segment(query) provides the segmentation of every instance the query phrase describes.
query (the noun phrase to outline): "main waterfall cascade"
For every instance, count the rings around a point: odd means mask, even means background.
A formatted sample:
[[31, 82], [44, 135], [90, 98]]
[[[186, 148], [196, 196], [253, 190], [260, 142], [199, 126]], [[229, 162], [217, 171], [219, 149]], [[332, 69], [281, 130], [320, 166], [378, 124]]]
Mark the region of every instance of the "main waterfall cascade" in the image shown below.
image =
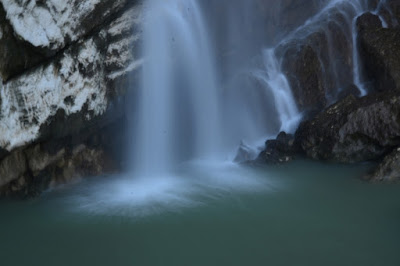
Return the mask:
[[[203, 2], [201, 6], [197, 0], [150, 0], [145, 4], [144, 53], [144, 61], [141, 91], [137, 101], [138, 109], [136, 123], [132, 127], [135, 140], [132, 147], [132, 171], [139, 175], [159, 175], [170, 171], [179, 163], [200, 158], [221, 161], [233, 158], [232, 153], [242, 141], [256, 147], [268, 137], [276, 136], [281, 131], [294, 132], [302, 116], [297, 107], [288, 80], [281, 70], [281, 59], [277, 57], [276, 49], [296, 39], [302, 39], [313, 32], [323, 29], [322, 17], [332, 21], [333, 11], [341, 13], [346, 21], [345, 25], [338, 22], [343, 32], [349, 32], [353, 51], [353, 82], [360, 90], [361, 96], [367, 93], [360, 72], [356, 41], [355, 22], [357, 17], [368, 9], [368, 1], [364, 0], [351, 1], [335, 0], [321, 2], [320, 10], [303, 24], [278, 42], [275, 48], [260, 48], [263, 38], [239, 40], [241, 34], [229, 30], [222, 38], [216, 36], [217, 29], [212, 35], [211, 29], [216, 28], [226, 29], [232, 26], [232, 14], [225, 15], [221, 14], [220, 19], [208, 20], [206, 9], [217, 7], [212, 5], [213, 1]], [[330, 44], [330, 65], [324, 71], [333, 72], [335, 87], [332, 92], [326, 92], [329, 100], [335, 100], [335, 95], [343, 89], [340, 65], [336, 63]], [[243, 8], [243, 1], [233, 1], [231, 7], [240, 7], [239, 14], [243, 9], [248, 13], [254, 12], [255, 8]], [[251, 17], [247, 14], [236, 24], [251, 25], [248, 21]], [[223, 60], [219, 54], [224, 49], [229, 51]], [[234, 41], [238, 41], [237, 49], [230, 50]], [[375, 12], [384, 7], [384, 0]], [[209, 25], [215, 23], [224, 25]], [[229, 40], [229, 44], [218, 42], [225, 42]], [[254, 5], [255, 1], [248, 1]], [[238, 26], [239, 30], [246, 30]]]
[[205, 157], [212, 156], [217, 151], [221, 136], [221, 119], [219, 110], [217, 82], [211, 45], [200, 10], [195, 0], [173, 0], [165, 1], [153, 0], [148, 3], [145, 17], [144, 42], [144, 53], [145, 61], [143, 69], [142, 91], [139, 100], [139, 121], [135, 128], [134, 133], [137, 138], [134, 149], [134, 169], [140, 175], [148, 175], [164, 173], [170, 170], [171, 166], [180, 161], [197, 157]]
[[[135, 140], [132, 147], [132, 171], [139, 175], [158, 175], [171, 171], [178, 163], [195, 159], [204, 159], [221, 160], [232, 159], [232, 153], [242, 141], [255, 147], [263, 143], [266, 137], [272, 137], [281, 131], [294, 132], [301, 118], [301, 114], [297, 108], [288, 81], [281, 70], [280, 59], [276, 57], [275, 49], [267, 48], [254, 53], [263, 38], [254, 38], [255, 44], [248, 40], [240, 40], [240, 34], [229, 31], [223, 40], [216, 38], [209, 29], [218, 25], [209, 25], [206, 15], [207, 8], [217, 8], [210, 4], [200, 6], [197, 0], [171, 0], [165, 1], [151, 0], [146, 3], [145, 12], [144, 45], [144, 61], [141, 91], [137, 99], [138, 111], [137, 123], [132, 126]], [[348, 28], [342, 30], [351, 32], [353, 55], [353, 79], [362, 95], [366, 94], [359, 68], [355, 29], [355, 19], [369, 8], [366, 0], [354, 1], [331, 0], [322, 5], [320, 11], [301, 26], [279, 42], [277, 47], [294, 39], [300, 39], [313, 31], [317, 31], [322, 17], [329, 16], [332, 10], [337, 9], [345, 16]], [[233, 50], [225, 61], [229, 62], [222, 66], [218, 61], [221, 46], [229, 50], [235, 40], [240, 50]], [[343, 90], [338, 68], [334, 63], [333, 72], [335, 76], [336, 91]], [[251, 13], [252, 8], [244, 8], [243, 1], [236, 5], [234, 0], [231, 6], [241, 8], [233, 11]], [[232, 25], [232, 14], [220, 15], [227, 18], [225, 22], [220, 19], [218, 23], [226, 23], [225, 29]], [[246, 25], [251, 25], [249, 21], [240, 21]], [[244, 61], [252, 52], [254, 56]], [[231, 42], [221, 45], [215, 42]], [[255, 57], [258, 63], [253, 64]], [[247, 20], [252, 16], [246, 15]], [[333, 57], [330, 62], [335, 62]]]
[[[231, 156], [226, 154], [236, 149], [241, 140], [248, 142], [263, 140], [266, 136], [268, 125], [268, 114], [262, 114], [265, 103], [260, 99], [276, 103], [283, 130], [290, 130], [286, 124], [298, 115], [288, 84], [278, 70], [278, 63], [271, 52], [266, 54], [265, 70], [266, 76], [260, 73], [255, 76], [264, 84], [259, 91], [252, 94], [243, 90], [234, 96], [227, 90], [222, 89], [222, 80], [218, 79], [218, 75], [211, 36], [200, 8], [196, 0], [177, 0], [161, 1], [156, 0], [148, 2], [145, 9], [144, 48], [144, 58], [143, 77], [140, 96], [137, 103], [139, 107], [137, 124], [133, 125], [135, 138], [133, 150], [133, 171], [139, 175], [158, 175], [170, 171], [175, 164], [187, 160], [202, 158], [208, 159], [225, 160]], [[268, 92], [264, 90], [267, 85], [273, 92], [274, 100], [265, 99]], [[258, 110], [258, 115], [250, 111], [248, 116], [244, 115], [249, 109]], [[245, 102], [246, 105], [234, 105], [239, 101]], [[229, 97], [232, 101], [223, 101]], [[283, 90], [279, 91], [282, 84]]]

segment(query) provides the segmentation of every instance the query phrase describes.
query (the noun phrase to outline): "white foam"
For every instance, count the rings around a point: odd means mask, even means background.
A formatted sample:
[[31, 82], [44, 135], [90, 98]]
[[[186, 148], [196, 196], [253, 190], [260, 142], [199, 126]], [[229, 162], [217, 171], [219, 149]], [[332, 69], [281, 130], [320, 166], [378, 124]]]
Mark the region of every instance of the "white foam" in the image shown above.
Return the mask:
[[193, 161], [181, 165], [177, 171], [173, 174], [148, 177], [132, 176], [118, 176], [110, 177], [106, 180], [95, 185], [91, 184], [79, 184], [79, 190], [65, 200], [73, 203], [73, 211], [85, 212], [92, 215], [119, 216], [138, 218], [169, 212], [179, 212], [186, 209], [201, 207], [210, 199], [219, 200], [234, 193], [239, 197], [241, 193], [259, 193], [269, 191], [279, 185], [262, 177], [255, 171], [229, 162], [223, 163], [212, 161]]

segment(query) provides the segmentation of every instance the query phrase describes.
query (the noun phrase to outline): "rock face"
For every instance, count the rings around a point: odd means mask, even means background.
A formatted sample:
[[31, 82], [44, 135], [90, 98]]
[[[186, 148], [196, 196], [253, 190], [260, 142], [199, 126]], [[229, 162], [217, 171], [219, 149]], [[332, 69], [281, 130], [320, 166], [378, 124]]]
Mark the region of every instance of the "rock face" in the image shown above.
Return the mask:
[[313, 120], [302, 123], [296, 133], [296, 143], [308, 157], [315, 159], [342, 162], [358, 162], [378, 159], [391, 150], [400, 144], [400, 95], [397, 91], [392, 93], [374, 94], [358, 99], [353, 96], [349, 96], [343, 100], [333, 105], [319, 115]]
[[317, 53], [313, 49], [310, 45], [302, 45], [299, 47], [289, 47], [285, 54], [282, 66], [285, 70], [285, 74], [289, 79], [294, 96], [297, 100], [297, 104], [300, 110], [305, 110], [311, 107], [321, 111], [326, 106], [325, 90], [322, 67]]
[[281, 132], [276, 139], [272, 140], [267, 140], [265, 144], [265, 150], [260, 153], [256, 161], [258, 162], [272, 164], [276, 164], [285, 163], [291, 161], [297, 152], [296, 148], [294, 144], [294, 135], [286, 134], [285, 132]]
[[373, 88], [379, 91], [382, 91], [391, 89], [400, 90], [400, 31], [395, 28], [383, 28], [379, 17], [370, 13], [366, 13], [357, 19], [357, 26], [359, 34], [359, 51], [363, 62], [365, 75], [367, 79], [372, 81]]
[[18, 150], [13, 152], [0, 163], [0, 173], [2, 177], [7, 177], [0, 180], [0, 196], [9, 196], [30, 197], [37, 195], [47, 188], [60, 184], [69, 183], [82, 177], [89, 176], [98, 175], [113, 171], [115, 168], [110, 158], [100, 149], [90, 148], [82, 144], [72, 148], [71, 150], [64, 148], [61, 149], [54, 154], [44, 150], [42, 146], [38, 144], [24, 151]]
[[341, 93], [352, 86], [354, 82], [354, 77], [353, 36], [352, 38], [353, 27], [352, 22], [357, 12], [355, 3], [344, 1], [329, 8], [322, 13], [315, 16], [283, 40], [277, 50], [278, 57], [282, 57], [282, 69], [288, 78], [300, 110], [316, 112], [320, 111], [328, 105], [335, 102], [339, 97]]
[[[22, 72], [38, 63], [44, 58], [48, 58], [53, 56], [63, 48], [91, 33], [91, 31], [104, 24], [107, 20], [117, 17], [121, 11], [137, 1], [117, 0], [91, 0], [87, 1], [71, 0], [62, 1], [58, 0], [48, 0], [39, 2], [24, 0], [20, 1], [6, 0], [2, 0], [0, 12], [1, 18], [0, 28], [4, 34], [5, 38], [0, 38], [0, 51], [3, 57], [0, 66], [0, 70], [3, 80]], [[8, 53], [10, 47], [14, 53]], [[20, 58], [20, 52], [24, 55]], [[23, 59], [24, 64], [21, 64]]]
[[[143, 61], [138, 55], [141, 38], [142, 6], [138, 1], [99, 1], [95, 0], [85, 1], [68, 0], [64, 1], [51, 0], [45, 1], [16, 1], [0, 0], [0, 74], [5, 81], [0, 88], [0, 194], [33, 194], [30, 188], [39, 187], [44, 188], [51, 184], [71, 180], [78, 176], [84, 175], [101, 174], [119, 163], [111, 163], [114, 149], [124, 149], [122, 142], [116, 140], [122, 137], [121, 132], [111, 132], [110, 127], [118, 128], [124, 125], [124, 103], [127, 88], [136, 86], [129, 80], [139, 73]], [[110, 143], [120, 146], [110, 148]], [[116, 121], [122, 125], [115, 125]]]
[[373, 182], [383, 182], [387, 183], [398, 182], [400, 181], [400, 148], [397, 148], [391, 153], [385, 157], [380, 165], [370, 174], [366, 176], [365, 177], [366, 180]]

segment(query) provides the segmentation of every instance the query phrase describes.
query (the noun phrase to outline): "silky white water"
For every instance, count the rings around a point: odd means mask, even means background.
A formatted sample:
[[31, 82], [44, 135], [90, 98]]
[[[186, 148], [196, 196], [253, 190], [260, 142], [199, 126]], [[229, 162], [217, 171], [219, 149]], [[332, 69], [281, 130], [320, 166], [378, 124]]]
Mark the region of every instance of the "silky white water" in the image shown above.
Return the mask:
[[[217, 55], [213, 48], [215, 44], [212, 39], [201, 8], [196, 0], [175, 0], [161, 1], [156, 0], [147, 2], [144, 32], [144, 56], [143, 79], [139, 99], [138, 123], [134, 125], [133, 133], [135, 140], [133, 150], [132, 168], [134, 173], [141, 176], [157, 176], [171, 172], [179, 163], [199, 158], [223, 161], [231, 157], [226, 154], [236, 149], [241, 141], [253, 142], [278, 133], [278, 130], [268, 132], [270, 121], [275, 120], [266, 110], [266, 105], [275, 103], [281, 130], [293, 132], [300, 117], [287, 81], [280, 71], [280, 67], [273, 51], [264, 53], [265, 68], [253, 77], [261, 81], [261, 87], [250, 94], [248, 88], [239, 88], [240, 92], [228, 87], [224, 90], [216, 65]], [[273, 95], [273, 99], [266, 99], [269, 95]]]
[[133, 136], [136, 140], [132, 148], [133, 154], [133, 171], [139, 175], [157, 175], [166, 173], [178, 162], [199, 157], [207, 157], [213, 155], [218, 148], [219, 139], [221, 135], [218, 95], [212, 50], [201, 12], [195, 0], [169, 0], [165, 1], [153, 0], [148, 2], [145, 11], [144, 42], [143, 40], [145, 62], [143, 68], [143, 78], [140, 95], [137, 103], [139, 104], [138, 123], [134, 125]]
[[[256, 57], [245, 60], [238, 50], [229, 55], [229, 62], [243, 62], [243, 66], [231, 65], [228, 70], [220, 68], [217, 39], [210, 31], [214, 25], [207, 18], [208, 7], [195, 0], [148, 0], [144, 6], [143, 53], [144, 60], [142, 77], [138, 95], [134, 104], [138, 106], [131, 127], [132, 144], [127, 162], [129, 168], [124, 177], [107, 181], [84, 192], [84, 197], [76, 197], [83, 210], [95, 213], [114, 213], [139, 216], [201, 205], [200, 195], [214, 197], [231, 193], [268, 191], [272, 187], [266, 176], [261, 178], [242, 166], [232, 163], [239, 146], [245, 147], [253, 159], [257, 157], [267, 138], [273, 138], [281, 131], [294, 133], [302, 117], [299, 111], [287, 78], [281, 70], [281, 58], [277, 57], [276, 48], [265, 48], [254, 53]], [[328, 15], [332, 8], [342, 9], [345, 1], [328, 1], [322, 9], [280, 43], [292, 40], [319, 29], [318, 18]], [[353, 36], [354, 76], [357, 81], [359, 68], [354, 33], [354, 17], [366, 8], [360, 1], [350, 3], [354, 10], [353, 16], [347, 11], [348, 26]], [[241, 35], [234, 31], [228, 40], [236, 40]], [[243, 41], [241, 45], [248, 48], [253, 46]], [[230, 14], [226, 23], [232, 23], [232, 14]]]

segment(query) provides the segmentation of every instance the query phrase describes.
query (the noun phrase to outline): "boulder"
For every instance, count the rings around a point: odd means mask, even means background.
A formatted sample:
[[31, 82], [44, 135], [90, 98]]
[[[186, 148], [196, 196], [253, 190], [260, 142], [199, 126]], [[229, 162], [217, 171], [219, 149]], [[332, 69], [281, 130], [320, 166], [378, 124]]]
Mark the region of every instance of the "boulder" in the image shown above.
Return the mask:
[[290, 134], [286, 134], [285, 132], [281, 132], [276, 139], [272, 140], [267, 140], [265, 146], [265, 150], [260, 153], [256, 161], [261, 163], [276, 164], [285, 163], [291, 161], [296, 153], [296, 149], [294, 145], [294, 136]]
[[367, 180], [373, 182], [381, 182], [388, 183], [399, 182], [400, 180], [400, 148], [396, 148], [393, 152], [386, 156], [376, 169], [371, 173], [364, 177]]
[[400, 94], [395, 91], [377, 94], [373, 94], [362, 98], [357, 98], [351, 95], [331, 106], [310, 121], [303, 122], [300, 126], [295, 135], [295, 141], [297, 146], [310, 158], [321, 160], [325, 160], [348, 163], [379, 159], [385, 154], [400, 144]]
[[371, 81], [373, 88], [379, 91], [392, 90], [400, 90], [400, 32], [398, 29], [388, 28], [383, 28], [380, 20], [377, 16], [370, 13], [366, 13], [357, 19], [357, 20], [359, 54], [364, 67], [364, 74], [366, 79]]

